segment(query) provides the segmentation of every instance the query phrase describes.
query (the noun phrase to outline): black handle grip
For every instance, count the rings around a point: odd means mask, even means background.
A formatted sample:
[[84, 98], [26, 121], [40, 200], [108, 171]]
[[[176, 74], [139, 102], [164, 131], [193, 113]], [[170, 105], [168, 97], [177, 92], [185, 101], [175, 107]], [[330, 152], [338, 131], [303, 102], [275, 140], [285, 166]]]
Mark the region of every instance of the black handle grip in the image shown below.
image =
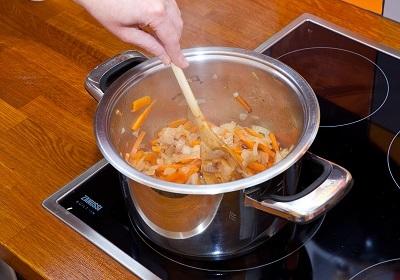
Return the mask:
[[[293, 174], [289, 174], [288, 178], [295, 177], [296, 184], [301, 184], [306, 186], [303, 190], [295, 194], [291, 195], [279, 195], [271, 194], [266, 197], [277, 201], [284, 202], [288, 202], [296, 200], [308, 194], [314, 190], [324, 182], [332, 171], [333, 166], [328, 161], [322, 160], [311, 153], [307, 152], [301, 160], [299, 170], [295, 170]], [[305, 172], [302, 173], [301, 169], [305, 169], [308, 171], [312, 171], [312, 175], [309, 177], [305, 177], [304, 174]], [[289, 170], [286, 172], [290, 172], [290, 168]], [[306, 173], [310, 175], [310, 172]]]
[[99, 65], [89, 73], [87, 77], [85, 82], [85, 86], [89, 93], [98, 101], [100, 101], [108, 87], [119, 77], [130, 69], [147, 60], [147, 58], [140, 53], [135, 51], [127, 51], [111, 58]]
[[147, 60], [147, 58], [143, 57], [134, 57], [120, 63], [113, 67], [101, 77], [99, 85], [101, 90], [104, 92], [113, 82], [123, 74], [132, 68], [143, 62]]

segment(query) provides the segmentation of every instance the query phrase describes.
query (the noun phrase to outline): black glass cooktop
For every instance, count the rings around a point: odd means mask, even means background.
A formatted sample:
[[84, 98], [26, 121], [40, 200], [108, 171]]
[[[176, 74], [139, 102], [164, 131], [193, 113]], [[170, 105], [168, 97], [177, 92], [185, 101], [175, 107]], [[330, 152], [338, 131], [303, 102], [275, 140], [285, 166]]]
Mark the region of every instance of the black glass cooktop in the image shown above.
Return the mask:
[[135, 230], [130, 230], [117, 171], [103, 161], [44, 202], [44, 206], [94, 243], [142, 278], [183, 279], [400, 279], [400, 150], [400, 61], [399, 54], [361, 39], [314, 16], [304, 15], [262, 45], [257, 50], [282, 61], [296, 70], [310, 83], [317, 95], [321, 109], [321, 127], [310, 150], [315, 154], [332, 161], [346, 168], [352, 174], [354, 182], [352, 189], [343, 200], [324, 216], [307, 225], [288, 224], [283, 230], [249, 254], [224, 261], [195, 261], [171, 254], [144, 239]]

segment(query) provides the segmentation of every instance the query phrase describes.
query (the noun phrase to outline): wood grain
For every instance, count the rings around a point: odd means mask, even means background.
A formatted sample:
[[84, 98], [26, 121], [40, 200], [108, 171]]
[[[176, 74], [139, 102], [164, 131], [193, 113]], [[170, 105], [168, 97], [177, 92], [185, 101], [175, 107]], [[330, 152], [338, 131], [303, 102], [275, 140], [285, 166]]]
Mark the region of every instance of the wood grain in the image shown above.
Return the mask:
[[[70, 0], [57, 0], [37, 2], [24, 0], [0, 1], [0, 117], [0, 257], [10, 263], [27, 279], [130, 279], [135, 277], [110, 257], [69, 228], [42, 208], [41, 202], [101, 158], [93, 136], [92, 124], [96, 103], [85, 91], [83, 84], [86, 75], [94, 67], [107, 58], [120, 52], [134, 47], [121, 42], [98, 24], [80, 7]], [[185, 24], [182, 39], [182, 47], [189, 47], [217, 45], [253, 49], [297, 17], [306, 12], [316, 15], [370, 39], [396, 49], [400, 49], [400, 25], [377, 15], [338, 0], [257, 0], [221, 1], [205, 0], [178, 0]]]

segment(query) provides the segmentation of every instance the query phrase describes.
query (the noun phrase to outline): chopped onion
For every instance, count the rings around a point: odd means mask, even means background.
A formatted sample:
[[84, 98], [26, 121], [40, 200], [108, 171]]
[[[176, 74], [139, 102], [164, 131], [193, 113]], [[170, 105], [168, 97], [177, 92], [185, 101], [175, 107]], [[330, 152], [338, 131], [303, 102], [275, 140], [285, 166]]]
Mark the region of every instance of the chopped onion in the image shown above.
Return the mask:
[[268, 136], [270, 132], [269, 130], [263, 127], [255, 125], [254, 126], [253, 124], [252, 129], [255, 131], [264, 135], [264, 136]]
[[251, 72], [253, 76], [256, 80], [259, 80], [259, 78], [255, 72], [254, 71]]
[[235, 128], [238, 125], [233, 121], [231, 121], [231, 122], [223, 124], [222, 126], [221, 124], [221, 127], [229, 131], [233, 132]]
[[172, 174], [176, 172], [176, 169], [171, 167], [167, 167], [163, 172], [164, 175], [168, 175]]
[[223, 139], [221, 140], [225, 141], [223, 142], [229, 146], [232, 146], [234, 143], [234, 137], [233, 133], [226, 133], [223, 137]]
[[137, 131], [132, 132], [132, 135], [136, 137], [138, 137], [139, 133], [140, 130], [135, 130]]
[[242, 121], [246, 120], [248, 116], [248, 114], [244, 113], [240, 113], [239, 115], [239, 119]]
[[189, 184], [199, 184], [199, 174], [197, 173], [195, 173], [191, 175], [186, 183]]
[[192, 150], [189, 146], [185, 145], [182, 147], [181, 153], [182, 151], [182, 154], [186, 155], [190, 155], [192, 152]]
[[253, 156], [258, 156], [258, 148], [259, 142], [258, 141], [256, 142], [255, 143], [252, 150], [253, 154]]
[[217, 168], [211, 163], [208, 163], [206, 164], [202, 167], [205, 172], [213, 173], [217, 172]]

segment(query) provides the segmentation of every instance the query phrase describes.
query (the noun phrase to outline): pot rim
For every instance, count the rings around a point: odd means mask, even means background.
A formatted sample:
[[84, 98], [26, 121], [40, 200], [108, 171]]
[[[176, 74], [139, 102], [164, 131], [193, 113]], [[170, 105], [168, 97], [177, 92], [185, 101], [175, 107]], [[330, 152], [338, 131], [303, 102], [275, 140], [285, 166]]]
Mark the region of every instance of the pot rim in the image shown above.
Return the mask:
[[204, 185], [191, 185], [168, 182], [145, 174], [137, 170], [126, 162], [113, 147], [108, 136], [109, 124], [109, 117], [114, 104], [121, 94], [126, 86], [139, 81], [146, 77], [145, 72], [152, 72], [161, 68], [166, 68], [158, 58], [153, 58], [148, 60], [129, 70], [116, 80], [106, 91], [98, 105], [94, 122], [96, 141], [100, 150], [103, 155], [111, 165], [124, 175], [133, 180], [150, 187], [169, 192], [185, 194], [210, 195], [223, 193], [240, 190], [260, 184], [278, 175], [286, 170], [302, 157], [311, 145], [315, 138], [319, 127], [320, 117], [320, 111], [317, 98], [311, 87], [300, 74], [285, 64], [271, 57], [252, 51], [237, 48], [219, 47], [201, 47], [182, 50], [185, 56], [190, 61], [200, 60], [204, 57], [215, 56], [228, 56], [246, 60], [261, 67], [272, 69], [288, 82], [293, 89], [298, 92], [304, 115], [304, 128], [298, 142], [286, 157], [266, 170], [252, 176], [234, 181], [225, 183]]

